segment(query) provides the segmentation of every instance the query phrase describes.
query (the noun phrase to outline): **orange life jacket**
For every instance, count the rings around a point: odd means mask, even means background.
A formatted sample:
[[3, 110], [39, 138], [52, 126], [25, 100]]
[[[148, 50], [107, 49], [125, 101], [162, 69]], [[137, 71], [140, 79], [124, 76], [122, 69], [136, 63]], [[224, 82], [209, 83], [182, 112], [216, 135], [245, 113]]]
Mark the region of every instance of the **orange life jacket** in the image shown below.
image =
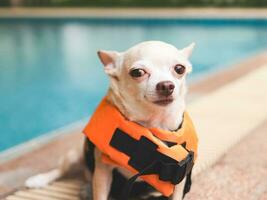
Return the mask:
[[[151, 185], [165, 196], [169, 196], [173, 193], [175, 185], [179, 183], [187, 174], [191, 170], [197, 155], [197, 145], [198, 141], [193, 124], [188, 114], [184, 112], [184, 117], [183, 122], [179, 130], [173, 132], [162, 130], [155, 128], [149, 128], [149, 129], [128, 120], [112, 105], [104, 98], [94, 113], [83, 131], [88, 138], [102, 153], [102, 162], [115, 165], [122, 167], [135, 174], [139, 174], [141, 179], [142, 179]], [[165, 145], [167, 144], [172, 144], [172, 146]]]

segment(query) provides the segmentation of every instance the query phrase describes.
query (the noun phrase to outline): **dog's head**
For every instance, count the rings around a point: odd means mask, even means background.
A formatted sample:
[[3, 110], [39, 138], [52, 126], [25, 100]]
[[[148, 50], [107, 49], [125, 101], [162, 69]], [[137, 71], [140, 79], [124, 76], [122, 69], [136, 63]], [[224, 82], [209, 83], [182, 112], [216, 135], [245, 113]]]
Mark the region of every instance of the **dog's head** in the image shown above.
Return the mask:
[[192, 44], [185, 48], [180, 50], [169, 44], [157, 41], [149, 41], [138, 44], [124, 52], [108, 51], [99, 51], [98, 55], [104, 66], [105, 72], [109, 75], [111, 82], [110, 88], [119, 100], [127, 109], [131, 109], [133, 112], [142, 110], [148, 112], [153, 112], [157, 110], [161, 110], [175, 105], [184, 98], [185, 90], [185, 78], [187, 73], [191, 72], [192, 66], [189, 59], [195, 44]]

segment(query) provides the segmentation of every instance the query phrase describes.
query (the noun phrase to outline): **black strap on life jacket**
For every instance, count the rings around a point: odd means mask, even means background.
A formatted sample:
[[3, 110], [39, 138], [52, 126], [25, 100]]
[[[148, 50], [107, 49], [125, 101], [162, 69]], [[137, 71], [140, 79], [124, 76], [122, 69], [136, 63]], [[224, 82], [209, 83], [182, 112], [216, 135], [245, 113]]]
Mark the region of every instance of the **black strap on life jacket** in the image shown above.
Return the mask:
[[181, 198], [184, 198], [186, 194], [190, 191], [192, 183], [191, 174], [192, 176], [192, 168], [191, 171], [186, 175], [186, 179], [183, 191], [183, 197]]
[[185, 159], [179, 162], [176, 160], [168, 156], [157, 151], [158, 145], [154, 143], [144, 136], [141, 136], [140, 140], [136, 140], [121, 130], [117, 128], [114, 133], [109, 145], [130, 157], [128, 164], [139, 172], [128, 180], [124, 190], [122, 191], [121, 200], [127, 200], [130, 193], [132, 187], [135, 181], [139, 176], [146, 175], [150, 175], [154, 174], [158, 175], [160, 180], [170, 182], [175, 185], [181, 182], [191, 171], [193, 166], [194, 154], [191, 150]]

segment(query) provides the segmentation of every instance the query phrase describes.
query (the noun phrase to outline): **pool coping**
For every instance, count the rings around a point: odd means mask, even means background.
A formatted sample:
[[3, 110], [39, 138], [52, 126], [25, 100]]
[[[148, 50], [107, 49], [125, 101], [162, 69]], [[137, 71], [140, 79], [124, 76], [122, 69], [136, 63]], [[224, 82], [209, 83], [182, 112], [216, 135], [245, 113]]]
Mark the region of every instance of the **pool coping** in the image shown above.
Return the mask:
[[194, 81], [189, 86], [189, 95], [192, 95], [191, 98], [195, 97], [193, 98], [199, 97], [205, 94], [213, 91], [217, 89], [222, 86], [232, 82], [237, 79], [247, 74], [257, 67], [261, 67], [265, 64], [267, 63], [267, 50], [264, 50], [254, 55], [249, 56], [233, 64], [231, 64], [225, 68], [226, 69], [222, 68], [220, 70], [209, 73]]
[[85, 125], [85, 124], [90, 116], [87, 118], [79, 120], [67, 125], [56, 129], [52, 131], [48, 132], [22, 143], [1, 152], [0, 153], [0, 165], [13, 159], [15, 159], [29, 152], [37, 149], [41, 146], [45, 145], [51, 141], [60, 138], [60, 137], [73, 132], [73, 131], [78, 130]]
[[79, 19], [89, 18], [102, 19], [144, 19], [142, 18], [151, 19], [216, 19], [262, 19], [267, 20], [267, 8], [200, 8], [27, 8], [23, 8], [0, 8], [0, 19], [28, 18], [55, 19], [65, 18], [72, 19], [74, 18]]
[[[32, 141], [30, 143], [34, 144], [29, 148], [23, 151], [18, 148], [16, 152], [13, 148], [13, 154], [12, 158], [14, 159], [7, 160], [0, 165], [0, 174], [4, 172], [8, 172], [13, 170], [13, 173], [20, 168], [25, 169], [30, 166], [31, 170], [24, 172], [22, 179], [35, 173], [39, 173], [55, 166], [59, 157], [71, 148], [73, 148], [74, 143], [77, 145], [82, 143], [83, 137], [81, 133], [82, 127], [82, 124], [76, 126], [70, 126], [63, 128], [57, 133], [55, 132], [48, 136], [45, 141], [41, 141], [42, 137]], [[192, 83], [189, 87], [189, 93], [190, 94], [189, 99], [193, 101], [204, 95], [209, 93], [227, 84], [232, 82], [241, 77], [251, 72], [256, 67], [261, 67], [267, 63], [267, 51], [264, 51], [250, 58], [245, 59], [237, 64], [233, 65], [218, 73], [214, 73], [208, 76], [201, 80]], [[36, 163], [36, 159], [41, 157], [47, 158], [46, 162], [42, 163]], [[15, 185], [13, 188], [9, 185], [10, 188], [4, 189], [4, 195], [14, 190]], [[67, 127], [72, 128], [70, 131]], [[1, 185], [0, 187], [0, 194], [1, 192]]]

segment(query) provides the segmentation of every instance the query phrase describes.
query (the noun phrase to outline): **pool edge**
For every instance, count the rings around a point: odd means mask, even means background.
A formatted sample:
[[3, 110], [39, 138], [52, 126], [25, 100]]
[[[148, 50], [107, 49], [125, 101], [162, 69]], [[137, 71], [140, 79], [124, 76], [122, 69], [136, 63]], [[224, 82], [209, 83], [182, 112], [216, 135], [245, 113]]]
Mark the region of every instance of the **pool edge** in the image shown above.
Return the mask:
[[227, 19], [233, 19], [237, 18], [246, 19], [267, 19], [267, 8], [262, 8], [258, 9], [252, 8], [49, 8], [0, 8], [0, 18], [21, 18], [25, 17], [30, 18], [73, 18], [116, 18], [120, 19], [127, 18], [133, 18], [138, 19], [142, 18], [157, 19], [163, 18], [164, 19], [168, 19], [201, 18], [212, 18], [216, 19], [220, 18]]
[[36, 149], [48, 143], [53, 140], [55, 140], [62, 136], [69, 134], [76, 130], [80, 130], [86, 122], [89, 119], [85, 118], [87, 119], [82, 119], [67, 125], [59, 128], [52, 131], [50, 131], [39, 136], [17, 145], [13, 147], [7, 149], [1, 152], [0, 153], [0, 165], [10, 160], [15, 159], [20, 156]]

